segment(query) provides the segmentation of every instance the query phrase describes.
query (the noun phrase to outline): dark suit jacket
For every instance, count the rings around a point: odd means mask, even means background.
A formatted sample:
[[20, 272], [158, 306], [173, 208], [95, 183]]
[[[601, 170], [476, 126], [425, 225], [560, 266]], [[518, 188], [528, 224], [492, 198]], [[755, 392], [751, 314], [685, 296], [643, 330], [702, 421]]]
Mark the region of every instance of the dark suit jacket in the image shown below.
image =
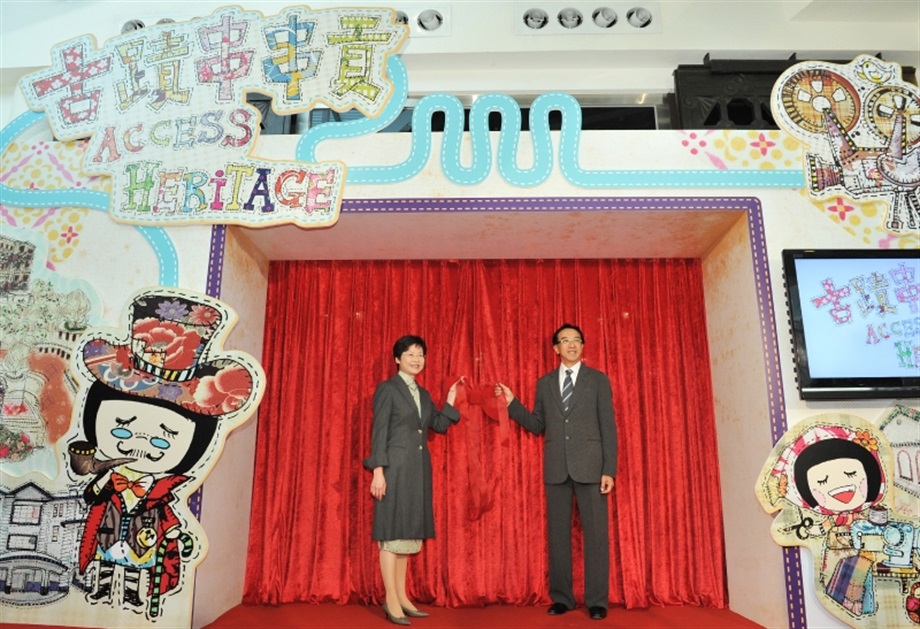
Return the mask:
[[435, 537], [432, 496], [432, 474], [428, 441], [428, 429], [443, 433], [460, 418], [459, 412], [448, 403], [439, 412], [425, 388], [419, 387], [421, 411], [417, 408], [406, 383], [398, 374], [378, 384], [373, 399], [373, 423], [370, 455], [363, 464], [370, 471], [379, 466], [383, 467], [387, 485], [386, 493], [383, 499], [375, 502], [375, 508], [372, 538], [376, 540], [425, 539]]
[[544, 483], [552, 484], [565, 482], [568, 476], [580, 483], [599, 483], [602, 475], [615, 476], [617, 467], [617, 437], [610, 381], [605, 374], [582, 363], [575, 385], [571, 408], [567, 414], [563, 412], [558, 368], [538, 379], [534, 408], [532, 414], [515, 398], [508, 407], [509, 416], [529, 431], [538, 434], [545, 432], [544, 457]]

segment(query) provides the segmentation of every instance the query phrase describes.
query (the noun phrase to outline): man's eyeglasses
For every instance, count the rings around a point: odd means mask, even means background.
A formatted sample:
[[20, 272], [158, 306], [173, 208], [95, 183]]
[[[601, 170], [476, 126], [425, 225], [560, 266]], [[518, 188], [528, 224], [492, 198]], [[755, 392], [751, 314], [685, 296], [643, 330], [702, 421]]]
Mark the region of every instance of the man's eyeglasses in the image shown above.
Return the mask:
[[576, 337], [574, 338], [563, 338], [558, 340], [556, 344], [574, 344], [578, 345], [583, 343], [583, 339]]

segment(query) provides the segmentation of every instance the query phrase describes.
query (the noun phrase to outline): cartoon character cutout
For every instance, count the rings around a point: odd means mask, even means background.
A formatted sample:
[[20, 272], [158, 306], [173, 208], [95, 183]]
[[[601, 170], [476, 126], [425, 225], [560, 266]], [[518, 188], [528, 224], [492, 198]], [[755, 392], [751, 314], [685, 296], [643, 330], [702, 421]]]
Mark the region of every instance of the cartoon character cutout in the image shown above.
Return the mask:
[[886, 438], [875, 426], [855, 416], [828, 413], [790, 429], [776, 445], [761, 473], [756, 490], [762, 506], [770, 513], [780, 511], [772, 526], [773, 539], [782, 546], [808, 546], [815, 561], [815, 588], [822, 602], [835, 616], [855, 627], [883, 627], [908, 625], [906, 594], [911, 583], [920, 580], [920, 521], [894, 512], [887, 504], [894, 504], [887, 482], [892, 464], [891, 450]]
[[253, 413], [262, 393], [265, 378], [260, 366], [243, 353], [218, 351], [235, 315], [221, 302], [185, 291], [160, 288], [138, 294], [129, 308], [129, 338], [123, 339], [94, 331], [82, 339], [75, 355], [78, 368], [90, 383], [78, 416], [83, 438], [69, 442], [70, 468], [75, 475], [92, 477], [83, 494], [89, 509], [79, 548], [79, 571], [84, 574], [95, 567], [95, 585], [87, 595], [88, 601], [127, 607], [154, 619], [161, 613], [162, 597], [182, 587], [184, 563], [204, 556], [184, 501], [214, 463], [227, 433]]
[[914, 234], [920, 225], [920, 128], [916, 123], [920, 110], [920, 92], [915, 84], [903, 80], [900, 66], [868, 55], [859, 55], [846, 65], [815, 61], [808, 61], [793, 65], [778, 77], [771, 94], [771, 110], [778, 126], [811, 147], [805, 154], [806, 184], [812, 199], [823, 200], [843, 195], [853, 199], [884, 199], [889, 205], [883, 228], [894, 235]]

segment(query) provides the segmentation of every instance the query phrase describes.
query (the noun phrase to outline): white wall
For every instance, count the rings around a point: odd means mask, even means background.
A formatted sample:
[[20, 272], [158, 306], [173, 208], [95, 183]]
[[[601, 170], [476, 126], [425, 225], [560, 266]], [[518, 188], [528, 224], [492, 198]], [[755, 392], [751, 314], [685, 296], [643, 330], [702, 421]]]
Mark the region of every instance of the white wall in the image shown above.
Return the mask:
[[[258, 418], [257, 414], [229, 435], [219, 460], [203, 485], [201, 516], [202, 526], [208, 535], [209, 551], [206, 560], [197, 569], [192, 624], [195, 629], [209, 624], [226, 611], [239, 604], [242, 598], [249, 538], [251, 500]], [[250, 244], [245, 235], [236, 229], [228, 229], [219, 299], [234, 305], [240, 320], [227, 339], [226, 346], [249, 353], [262, 363], [262, 355], [268, 273], [268, 263], [264, 256]]]
[[769, 529], [772, 518], [761, 509], [753, 492], [763, 461], [753, 453], [768, 453], [772, 447], [766, 374], [757, 305], [751, 248], [746, 216], [741, 216], [735, 227], [703, 261], [706, 312], [717, 432], [729, 601], [732, 610], [767, 627], [781, 627], [787, 624], [782, 548], [769, 543], [755, 532]]

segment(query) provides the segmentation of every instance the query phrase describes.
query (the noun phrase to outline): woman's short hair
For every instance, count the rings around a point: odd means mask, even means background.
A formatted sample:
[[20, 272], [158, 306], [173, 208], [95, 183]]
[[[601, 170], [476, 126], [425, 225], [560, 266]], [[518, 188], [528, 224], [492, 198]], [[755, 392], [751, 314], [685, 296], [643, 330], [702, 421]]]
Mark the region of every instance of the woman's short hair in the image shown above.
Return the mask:
[[422, 348], [423, 354], [427, 355], [427, 347], [425, 342], [421, 337], [413, 335], [405, 335], [397, 340], [393, 348], [394, 358], [398, 360], [409, 348], [416, 345]]

